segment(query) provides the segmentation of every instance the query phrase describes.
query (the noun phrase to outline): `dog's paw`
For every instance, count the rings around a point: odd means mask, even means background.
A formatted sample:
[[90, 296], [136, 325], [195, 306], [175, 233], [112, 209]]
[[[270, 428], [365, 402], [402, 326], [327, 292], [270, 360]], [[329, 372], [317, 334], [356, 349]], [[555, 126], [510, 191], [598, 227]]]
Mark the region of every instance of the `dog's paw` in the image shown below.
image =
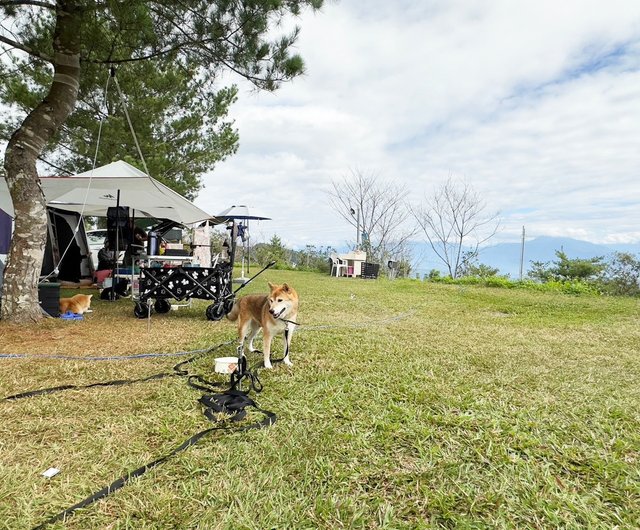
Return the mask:
[[285, 358], [284, 360], [284, 364], [286, 364], [288, 366], [293, 366], [293, 364], [289, 358]]
[[267, 362], [265, 363], [264, 364], [264, 368], [267, 369], [272, 369], [272, 365], [271, 362]]

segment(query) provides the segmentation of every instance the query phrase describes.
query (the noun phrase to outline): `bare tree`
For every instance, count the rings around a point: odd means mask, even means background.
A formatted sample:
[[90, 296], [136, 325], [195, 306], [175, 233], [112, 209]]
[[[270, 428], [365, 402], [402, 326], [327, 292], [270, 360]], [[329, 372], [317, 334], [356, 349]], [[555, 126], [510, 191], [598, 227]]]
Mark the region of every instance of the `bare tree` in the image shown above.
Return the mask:
[[425, 197], [425, 203], [415, 207], [410, 207], [411, 212], [434, 252], [447, 268], [449, 275], [453, 278], [457, 278], [467, 262], [476, 258], [480, 246], [496, 234], [499, 224], [498, 213], [490, 214], [486, 212], [486, 204], [468, 183], [455, 181], [450, 178], [436, 190], [431, 198]]
[[358, 237], [354, 246], [366, 251], [369, 260], [383, 264], [388, 259], [401, 253], [405, 256], [407, 251], [406, 244], [410, 237], [415, 234], [415, 230], [407, 229], [405, 221], [410, 217], [405, 200], [409, 191], [403, 186], [399, 186], [393, 183], [379, 180], [376, 174], [364, 174], [358, 170], [353, 170], [340, 181], [332, 181], [333, 188], [329, 193], [331, 206], [342, 218], [357, 229]]

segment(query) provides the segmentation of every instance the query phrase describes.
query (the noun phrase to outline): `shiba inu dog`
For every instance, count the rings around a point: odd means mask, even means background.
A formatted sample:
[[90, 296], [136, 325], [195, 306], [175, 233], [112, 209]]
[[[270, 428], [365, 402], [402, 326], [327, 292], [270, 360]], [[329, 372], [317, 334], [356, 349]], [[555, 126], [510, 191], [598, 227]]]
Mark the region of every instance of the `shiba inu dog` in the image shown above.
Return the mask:
[[[232, 321], [238, 321], [239, 344], [243, 346], [247, 339], [249, 343], [249, 351], [256, 351], [253, 346], [253, 339], [261, 328], [263, 332], [263, 343], [264, 367], [268, 369], [272, 368], [270, 357], [271, 342], [277, 333], [283, 333], [285, 337], [285, 356], [283, 360], [286, 365], [292, 365], [289, 355], [289, 350], [297, 316], [299, 300], [296, 291], [286, 284], [276, 285], [269, 283], [270, 293], [266, 295], [248, 295], [237, 300], [227, 318]], [[284, 333], [287, 327], [289, 332]]]
[[61, 314], [70, 311], [76, 314], [82, 314], [86, 312], [90, 307], [91, 299], [93, 295], [77, 294], [72, 297], [68, 298], [60, 298], [59, 303], [59, 307]]

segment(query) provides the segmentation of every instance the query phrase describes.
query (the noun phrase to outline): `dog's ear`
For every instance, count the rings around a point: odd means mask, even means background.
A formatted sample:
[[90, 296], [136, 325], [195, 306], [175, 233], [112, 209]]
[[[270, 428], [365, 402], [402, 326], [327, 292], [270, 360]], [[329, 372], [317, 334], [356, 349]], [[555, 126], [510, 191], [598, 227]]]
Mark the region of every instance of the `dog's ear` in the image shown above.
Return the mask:
[[270, 289], [271, 290], [273, 291], [276, 286], [270, 282], [268, 282], [268, 285]]
[[282, 286], [283, 291], [285, 292], [289, 292], [290, 290], [290, 289], [287, 283], [284, 283]]
[[94, 294], [90, 294], [89, 296], [88, 294], [88, 299], [91, 300], [91, 299], [93, 295]]

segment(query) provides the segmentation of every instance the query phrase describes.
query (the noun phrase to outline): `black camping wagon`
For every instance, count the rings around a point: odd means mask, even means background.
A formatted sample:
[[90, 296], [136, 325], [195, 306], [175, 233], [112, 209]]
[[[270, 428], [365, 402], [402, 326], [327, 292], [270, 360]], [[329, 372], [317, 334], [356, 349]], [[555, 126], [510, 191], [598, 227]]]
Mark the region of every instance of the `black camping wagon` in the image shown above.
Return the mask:
[[164, 231], [172, 227], [163, 226], [159, 229], [151, 229], [148, 241], [147, 255], [141, 259], [139, 277], [132, 285], [132, 291], [135, 302], [134, 313], [137, 318], [148, 318], [153, 311], [160, 313], [170, 312], [172, 299], [179, 302], [200, 299], [211, 301], [206, 310], [206, 317], [210, 320], [220, 320], [231, 310], [234, 301], [233, 282], [232, 278], [237, 234], [237, 225], [232, 221], [226, 225], [230, 233], [228, 239], [228, 252], [223, 256], [219, 256], [208, 266], [194, 265], [189, 251], [178, 249], [167, 249], [163, 255], [158, 255], [157, 239]]
[[233, 304], [232, 277], [232, 265], [228, 261], [209, 267], [204, 267], [184, 265], [172, 266], [145, 266], [140, 268], [139, 285], [139, 292], [133, 313], [139, 318], [145, 318], [149, 316], [152, 307], [158, 313], [166, 313], [172, 308], [169, 299], [184, 301], [192, 298], [209, 300], [213, 302], [207, 307], [206, 315], [209, 320], [219, 320], [230, 311]]

